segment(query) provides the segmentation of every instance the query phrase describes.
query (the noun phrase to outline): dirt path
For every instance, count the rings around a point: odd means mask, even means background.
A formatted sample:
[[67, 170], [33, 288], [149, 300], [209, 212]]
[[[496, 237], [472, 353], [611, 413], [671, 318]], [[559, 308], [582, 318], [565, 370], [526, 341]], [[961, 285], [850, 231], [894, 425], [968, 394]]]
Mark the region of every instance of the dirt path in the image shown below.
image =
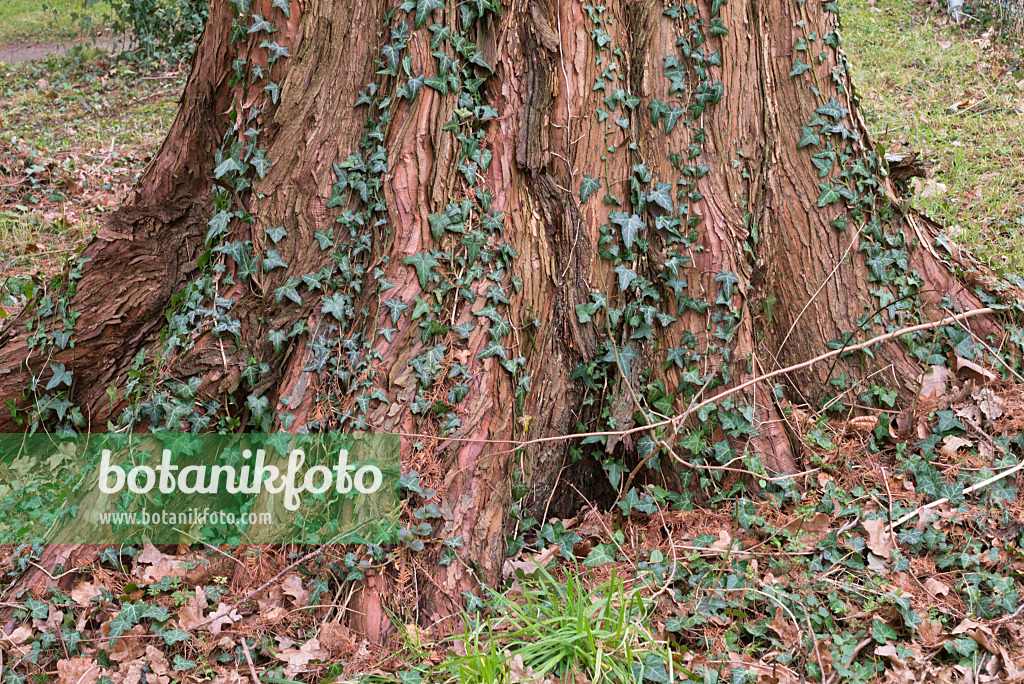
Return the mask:
[[44, 42], [0, 46], [0, 62], [18, 63], [42, 59], [48, 55], [66, 56], [67, 49], [79, 45], [95, 45], [102, 49], [118, 52], [126, 48], [127, 36], [104, 33], [94, 37], [85, 37], [64, 43]]

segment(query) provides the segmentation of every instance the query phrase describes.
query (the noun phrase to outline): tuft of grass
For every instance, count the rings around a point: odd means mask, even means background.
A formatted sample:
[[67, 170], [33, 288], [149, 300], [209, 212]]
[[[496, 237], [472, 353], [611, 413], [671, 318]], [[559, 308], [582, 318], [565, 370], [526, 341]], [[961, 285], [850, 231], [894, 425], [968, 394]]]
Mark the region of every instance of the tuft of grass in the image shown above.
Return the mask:
[[864, 113], [874, 136], [888, 151], [917, 150], [934, 163], [932, 178], [924, 180], [914, 206], [946, 226], [952, 238], [998, 272], [1024, 272], [1024, 49], [1010, 37], [1000, 37], [995, 28], [982, 31], [974, 21], [958, 27], [943, 14], [917, 0], [841, 0], [844, 40]]
[[520, 591], [493, 595], [487, 605], [490, 615], [470, 625], [459, 639], [465, 647], [466, 655], [449, 658], [432, 672], [428, 680], [450, 684], [501, 684], [525, 681], [543, 681], [547, 677], [556, 677], [565, 682], [585, 681], [611, 684], [650, 681], [681, 681], [677, 676], [693, 677], [692, 673], [680, 671], [666, 642], [658, 640], [649, 630], [655, 602], [626, 587], [622, 580], [614, 576], [603, 584], [595, 584], [592, 579], [570, 571], [564, 581], [556, 579], [542, 567], [533, 577], [523, 580]]
[[0, 46], [27, 42], [69, 40], [84, 35], [91, 29], [101, 29], [107, 27], [111, 20], [111, 11], [105, 2], [98, 2], [85, 9], [82, 0], [1, 0], [0, 5]]

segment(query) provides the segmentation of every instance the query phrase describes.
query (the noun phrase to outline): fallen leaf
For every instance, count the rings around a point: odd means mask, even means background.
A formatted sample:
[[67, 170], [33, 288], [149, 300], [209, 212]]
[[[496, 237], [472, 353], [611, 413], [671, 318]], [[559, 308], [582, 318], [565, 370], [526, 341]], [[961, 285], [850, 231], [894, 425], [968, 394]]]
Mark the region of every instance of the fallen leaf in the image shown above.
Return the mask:
[[724, 529], [722, 529], [719, 534], [719, 538], [711, 546], [711, 548], [726, 551], [730, 550], [732, 546], [732, 538], [728, 531]]
[[112, 660], [123, 664], [141, 657], [145, 652], [146, 640], [141, 637], [147, 633], [146, 627], [142, 625], [136, 625], [124, 633], [115, 641], [113, 650], [109, 657]]
[[302, 581], [298, 574], [294, 573], [290, 573], [283, 579], [281, 587], [284, 594], [290, 596], [296, 607], [305, 607], [308, 603], [308, 593], [303, 587]]
[[79, 606], [86, 607], [90, 605], [91, 599], [100, 595], [100, 589], [95, 583], [83, 581], [73, 588], [71, 592], [71, 597]]
[[922, 641], [922, 644], [928, 648], [934, 648], [941, 644], [944, 640], [943, 635], [943, 628], [941, 622], [925, 620], [918, 626], [917, 632]]
[[879, 425], [879, 420], [877, 416], [861, 416], [850, 419], [849, 425], [854, 431], [862, 433], [870, 433]]
[[60, 626], [64, 617], [64, 613], [58, 610], [55, 605], [48, 605], [48, 616], [46, 620], [32, 619], [33, 627], [37, 630], [52, 634], [60, 632]]
[[186, 604], [179, 609], [179, 627], [183, 630], [189, 632], [199, 627], [204, 621], [203, 613], [209, 607], [202, 587], [196, 587], [195, 594], [189, 598]]
[[791, 621], [786, 619], [781, 608], [776, 611], [774, 619], [769, 625], [779, 636], [782, 642], [786, 647], [791, 649], [800, 644], [800, 639], [801, 633], [797, 626]]
[[165, 654], [153, 645], [147, 645], [145, 651], [146, 658], [148, 659], [150, 667], [154, 674], [159, 675], [169, 675], [171, 671], [170, 666], [166, 658]]
[[221, 630], [224, 626], [229, 626], [236, 622], [241, 621], [242, 617], [238, 612], [236, 608], [230, 607], [226, 604], [220, 602], [217, 610], [208, 617], [209, 623], [203, 628], [214, 634], [219, 634]]
[[13, 630], [9, 633], [5, 634], [0, 627], [0, 643], [8, 643], [19, 646], [33, 636], [33, 629], [27, 625], [21, 625]]
[[998, 377], [993, 373], [977, 364], [959, 356], [953, 356], [951, 360], [951, 365], [954, 372], [966, 379], [972, 380], [980, 386], [993, 381]]
[[[915, 178], [910, 182], [919, 197], [923, 199], [935, 198], [945, 194], [948, 190], [948, 186], [933, 179], [923, 179]], [[970, 103], [970, 100], [965, 100], [964, 103]], [[963, 103], [957, 103], [955, 107]]]
[[58, 684], [95, 684], [101, 673], [101, 669], [94, 658], [80, 657], [74, 657], [69, 659], [64, 659], [57, 662]]
[[995, 420], [1003, 415], [1003, 410], [1004, 400], [988, 388], [982, 388], [973, 396], [978, 402], [978, 407], [985, 415], [986, 419], [990, 421]]
[[542, 568], [546, 567], [557, 554], [560, 548], [554, 545], [550, 545], [541, 551], [540, 553], [524, 555], [521, 560], [506, 560], [503, 566], [503, 576], [506, 580], [513, 575], [520, 577], [526, 577], [534, 575]]
[[784, 529], [794, 534], [801, 532], [811, 534], [818, 534], [828, 532], [831, 525], [831, 518], [826, 514], [820, 512], [809, 518], [798, 518], [786, 524]]
[[291, 648], [274, 654], [276, 658], [287, 663], [285, 670], [286, 677], [292, 678], [301, 672], [308, 671], [307, 665], [312, 661], [325, 661], [330, 657], [327, 651], [322, 649], [318, 640], [314, 638], [306, 642], [298, 649]]
[[933, 577], [930, 577], [923, 582], [924, 589], [934, 596], [947, 596], [950, 591], [950, 587], [940, 580]]
[[999, 654], [998, 645], [994, 635], [990, 628], [982, 624], [969, 619], [963, 619], [950, 633], [954, 635], [965, 634], [971, 638], [978, 644], [993, 654]]
[[892, 536], [889, 532], [889, 528], [888, 523], [879, 518], [870, 520], [866, 520], [861, 523], [868, 534], [867, 547], [875, 554], [885, 561], [889, 560], [890, 554], [895, 548], [892, 542]]
[[974, 443], [970, 440], [959, 436], [950, 435], [943, 439], [943, 446], [939, 448], [941, 452], [948, 457], [953, 458], [957, 457], [959, 450], [966, 447], [973, 446]]
[[336, 658], [350, 658], [356, 651], [356, 641], [350, 628], [335, 622], [328, 622], [321, 625], [320, 632], [318, 638], [321, 644], [325, 648]]
[[167, 577], [185, 577], [186, 571], [181, 558], [164, 554], [150, 544], [146, 544], [142, 552], [136, 557], [136, 567], [133, 573], [147, 584], [154, 584]]
[[947, 385], [953, 374], [943, 366], [932, 365], [929, 373], [924, 374], [920, 379], [921, 387], [919, 394], [919, 399], [926, 399], [930, 397], [939, 398], [946, 395], [947, 391]]

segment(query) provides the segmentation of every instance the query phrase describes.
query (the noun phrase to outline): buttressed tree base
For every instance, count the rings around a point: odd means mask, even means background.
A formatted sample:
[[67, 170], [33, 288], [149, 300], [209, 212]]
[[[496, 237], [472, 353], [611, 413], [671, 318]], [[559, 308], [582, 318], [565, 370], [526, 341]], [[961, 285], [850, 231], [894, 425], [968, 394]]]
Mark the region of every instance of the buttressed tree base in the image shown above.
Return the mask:
[[[882, 333], [993, 304], [1006, 285], [965, 269], [954, 247], [902, 201], [863, 124], [841, 47], [836, 0], [698, 0], [687, 2], [544, 0], [408, 0], [397, 7], [383, 0], [214, 0], [175, 123], [136, 187], [60, 279], [2, 332], [3, 431], [46, 428], [231, 431], [361, 430], [403, 433], [403, 462], [421, 477], [414, 507], [435, 489], [437, 506], [410, 536], [422, 569], [420, 619], [431, 624], [463, 608], [466, 596], [500, 580], [510, 510], [539, 517], [572, 516], [588, 501], [603, 507], [656, 485], [665, 497], [698, 497], [734, 468], [761, 474], [767, 483], [804, 465], [785, 407], [839, 395], [870, 375], [910, 403], [923, 368], [952, 342], [947, 328], [921, 331], [746, 387], [673, 423], [664, 420], [759, 376]], [[391, 573], [370, 575], [355, 596], [355, 625], [376, 638], [384, 636]], [[89, 548], [61, 547], [46, 554], [52, 567], [88, 558]], [[971, 329], [981, 337], [1000, 329], [998, 317], [972, 317]]]

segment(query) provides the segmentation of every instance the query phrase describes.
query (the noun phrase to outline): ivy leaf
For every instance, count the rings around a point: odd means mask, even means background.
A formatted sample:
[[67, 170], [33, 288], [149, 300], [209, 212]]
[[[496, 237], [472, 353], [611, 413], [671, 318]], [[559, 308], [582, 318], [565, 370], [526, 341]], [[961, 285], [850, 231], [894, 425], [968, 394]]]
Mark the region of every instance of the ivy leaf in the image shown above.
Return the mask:
[[601, 188], [600, 180], [591, 176], [590, 174], [586, 174], [581, 182], [580, 191], [580, 200], [581, 204], [586, 203], [587, 199], [595, 192]]
[[323, 297], [322, 312], [330, 315], [338, 321], [344, 323], [348, 317], [346, 311], [347, 303], [347, 299], [342, 293], [335, 293], [330, 297]]
[[435, 258], [427, 252], [421, 252], [405, 258], [402, 263], [415, 267], [420, 286], [425, 290], [430, 282], [433, 267], [441, 265]]
[[657, 181], [655, 191], [647, 194], [647, 200], [656, 204], [661, 207], [667, 212], [672, 213], [674, 210], [674, 203], [670, 193], [672, 186], [666, 183]]
[[846, 117], [849, 112], [841, 104], [833, 95], [829, 102], [817, 108], [815, 112], [824, 116], [827, 116], [837, 122]]
[[276, 268], [282, 267], [286, 268], [287, 264], [280, 256], [276, 249], [269, 249], [264, 257], [262, 267], [264, 272], [268, 272]]
[[416, 12], [414, 22], [414, 27], [418, 29], [425, 25], [429, 19], [432, 11], [436, 9], [442, 9], [444, 6], [442, 0], [417, 0]]
[[268, 341], [272, 343], [274, 347], [275, 353], [280, 353], [282, 345], [286, 341], [287, 337], [286, 333], [282, 330], [275, 330], [270, 331], [268, 335]]
[[966, 427], [951, 410], [944, 410], [935, 412], [938, 422], [935, 431], [937, 434], [944, 435], [951, 433], [955, 430], [966, 431]]
[[260, 14], [253, 14], [254, 23], [248, 30], [248, 34], [252, 34], [262, 30], [268, 33], [274, 33], [277, 29]]
[[497, 355], [503, 359], [507, 359], [507, 353], [503, 346], [492, 339], [476, 357], [478, 359], [486, 359]]
[[610, 349], [602, 360], [606, 362], [620, 366], [623, 376], [628, 380], [631, 376], [631, 362], [639, 358], [637, 354], [630, 344], [627, 344], [623, 347], [618, 349], [617, 357], [615, 348]]
[[811, 64], [806, 64], [802, 62], [798, 56], [796, 56], [794, 62], [793, 69], [788, 75], [792, 77], [797, 76], [812, 68]]
[[299, 278], [292, 276], [287, 280], [285, 284], [275, 290], [276, 302], [280, 303], [283, 297], [285, 297], [297, 304], [301, 305], [302, 301], [301, 297], [298, 293], [296, 286], [302, 282]]
[[63, 384], [70, 387], [72, 383], [72, 371], [65, 369], [64, 363], [51, 363], [50, 367], [53, 373], [53, 376], [46, 386], [45, 390], [51, 390]]
[[320, 249], [324, 250], [328, 249], [334, 245], [332, 231], [316, 231], [314, 234], [315, 239], [318, 241]]
[[164, 639], [165, 644], [173, 646], [176, 643], [188, 640], [192, 636], [187, 632], [176, 628], [156, 633]]
[[219, 179], [231, 171], [238, 172], [242, 172], [242, 167], [234, 157], [230, 157], [225, 159], [215, 168], [214, 173], [215, 177]]
[[290, 0], [273, 0], [273, 7], [281, 9], [287, 18], [290, 18]]
[[450, 39], [452, 35], [451, 29], [449, 27], [436, 23], [430, 25], [429, 29], [433, 35], [431, 36], [430, 45], [431, 50], [435, 50], [445, 41]]
[[272, 165], [271, 161], [265, 157], [265, 155], [262, 150], [252, 157], [251, 163], [254, 168], [261, 179], [265, 178], [266, 174]]
[[287, 231], [282, 225], [277, 227], [267, 228], [266, 231], [267, 235], [272, 239], [275, 244], [279, 242], [282, 239], [288, 235]]
[[672, 107], [671, 110], [664, 113], [665, 121], [665, 128], [666, 134], [670, 134], [674, 128], [679, 118], [681, 118], [686, 111], [684, 108]]
[[625, 291], [633, 280], [634, 280], [638, 277], [635, 271], [629, 268], [624, 264], [621, 264], [614, 269], [618, 276], [620, 290]]
[[741, 282], [738, 277], [731, 271], [721, 271], [713, 280], [722, 284], [722, 294], [725, 302], [730, 303], [733, 297], [733, 288]]
[[384, 304], [390, 309], [392, 325], [396, 325], [403, 311], [408, 309], [409, 305], [401, 300], [395, 299], [389, 299], [384, 301]]
[[584, 561], [583, 565], [587, 567], [595, 567], [606, 564], [617, 562], [617, 548], [612, 544], [598, 544], [592, 548], [591, 552]]
[[802, 135], [798, 143], [798, 148], [802, 148], [809, 145], [820, 145], [820, 137], [811, 126], [802, 126]]
[[266, 85], [264, 89], [270, 96], [273, 104], [277, 104], [280, 96], [280, 87], [275, 83], [271, 82]]
[[620, 226], [623, 242], [627, 249], [632, 247], [638, 231], [646, 228], [646, 226], [637, 214], [628, 215], [624, 212], [616, 212], [609, 215], [609, 219]]
[[838, 189], [832, 183], [824, 182], [819, 184], [819, 188], [822, 191], [818, 199], [817, 204], [819, 208], [838, 201], [841, 199], [841, 195]]
[[169, 617], [168, 610], [159, 606], [152, 606], [140, 601], [123, 604], [117, 617], [111, 621], [109, 636], [112, 643], [144, 618], [148, 618], [160, 621], [166, 621]]

